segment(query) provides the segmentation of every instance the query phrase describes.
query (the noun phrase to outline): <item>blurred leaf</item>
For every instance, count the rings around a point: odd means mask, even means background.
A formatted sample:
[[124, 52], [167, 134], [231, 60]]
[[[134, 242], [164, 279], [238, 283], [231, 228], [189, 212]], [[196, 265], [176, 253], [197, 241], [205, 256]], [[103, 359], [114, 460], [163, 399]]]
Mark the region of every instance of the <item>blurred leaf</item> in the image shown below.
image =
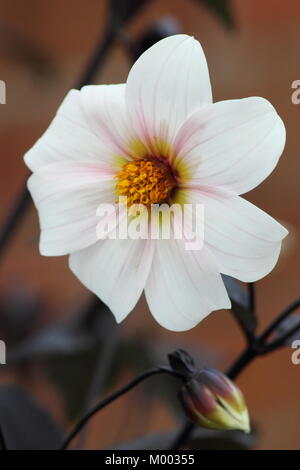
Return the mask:
[[91, 347], [92, 337], [88, 333], [66, 323], [67, 324], [56, 324], [45, 328], [21, 343], [10, 351], [8, 351], [7, 364], [10, 366], [24, 363], [36, 360], [43, 360], [55, 357], [60, 357], [66, 355], [70, 355], [83, 350], [87, 349]]
[[42, 306], [40, 299], [33, 290], [20, 282], [12, 282], [2, 290], [0, 294], [0, 336], [10, 347], [15, 344], [26, 338], [32, 331], [40, 317]]
[[97, 352], [97, 342], [99, 348], [101, 343], [84, 330], [72, 327], [67, 323], [63, 325], [54, 325], [45, 329], [26, 341], [22, 343], [7, 354], [7, 363], [9, 366], [27, 363], [32, 363], [32, 361], [45, 361], [45, 366], [50, 377], [59, 387], [62, 393], [65, 405], [66, 414], [69, 419], [74, 419], [81, 409], [87, 388], [91, 379], [96, 362]]
[[50, 378], [59, 388], [63, 397], [66, 416], [68, 420], [72, 421], [78, 417], [84, 407], [87, 391], [91, 382], [97, 362], [97, 356], [101, 350], [100, 344], [97, 349], [97, 347], [83, 351], [73, 352], [71, 356], [65, 356], [53, 358], [47, 362], [47, 371]]
[[[185, 447], [192, 450], [246, 450], [252, 448], [255, 444], [255, 434], [249, 434], [247, 435], [238, 431], [212, 431], [200, 428], [196, 428], [192, 434]], [[178, 431], [174, 431], [154, 434], [138, 438], [134, 440], [114, 446], [113, 450], [163, 450], [170, 449], [177, 435]]]
[[[103, 354], [103, 360], [107, 361], [107, 343], [117, 339], [107, 332], [104, 338], [96, 343], [89, 349], [78, 351], [71, 355], [58, 357], [54, 358], [48, 362], [47, 366], [51, 379], [59, 386], [63, 393], [68, 418], [73, 419], [82, 411], [86, 404], [87, 397], [91, 402], [101, 392], [113, 386], [124, 369], [128, 370], [132, 369], [134, 373], [142, 371], [151, 367], [154, 363], [150, 358], [151, 354], [142, 342], [134, 338], [125, 339], [117, 343], [109, 353], [109, 371], [107, 371], [107, 362], [103, 365], [99, 364], [99, 360]], [[93, 385], [92, 397], [90, 396], [91, 390], [88, 389], [95, 377], [96, 368], [100, 368], [105, 375], [100, 381], [100, 386], [95, 390]], [[108, 321], [111, 321], [114, 328], [117, 328], [115, 321], [110, 313]], [[102, 328], [105, 329], [104, 323]]]
[[231, 300], [232, 306], [231, 311], [248, 338], [255, 332], [257, 325], [257, 319], [254, 313], [250, 310], [249, 303], [249, 298], [248, 294], [245, 290], [240, 282], [235, 279], [231, 277], [226, 275], [221, 275], [229, 296]]
[[[8, 351], [7, 366], [17, 366], [35, 361], [44, 361], [50, 377], [58, 386], [63, 394], [67, 416], [72, 420], [81, 412], [87, 397], [87, 391], [94, 375], [96, 366], [106, 369], [99, 364], [103, 350], [104, 360], [107, 361], [107, 347], [112, 347], [106, 344], [117, 339], [113, 336], [113, 332], [117, 327], [113, 316], [107, 307], [97, 299], [93, 297], [89, 306], [85, 307], [82, 312], [69, 318], [65, 321], [49, 325]], [[111, 352], [113, 364], [110, 371], [104, 382], [105, 386], [112, 385], [120, 370], [124, 367], [144, 370], [144, 365], [150, 362], [150, 352], [146, 351], [142, 341], [136, 342], [132, 339], [116, 344]], [[101, 390], [97, 389], [92, 393], [99, 394], [103, 387], [101, 382]]]
[[234, 20], [231, 11], [231, 0], [197, 0], [198, 2], [203, 4], [206, 6], [222, 20], [226, 27], [230, 28], [234, 27]]
[[8, 450], [53, 450], [58, 448], [63, 438], [62, 432], [54, 422], [48, 413], [38, 404], [34, 400], [26, 391], [19, 387], [10, 385], [0, 387], [0, 418], [1, 426]]
[[7, 351], [7, 366], [17, 366], [28, 363], [44, 361], [51, 379], [60, 387], [66, 406], [66, 411], [69, 418], [74, 419], [81, 410], [84, 402], [89, 384], [93, 376], [98, 354], [111, 338], [111, 330], [116, 327], [113, 317], [107, 307], [98, 299], [93, 296], [88, 304], [82, 308], [80, 313], [72, 316], [65, 321], [52, 324], [42, 329], [14, 347]]
[[112, 320], [109, 310], [97, 299], [92, 298], [91, 303], [87, 306], [83, 307], [81, 312], [73, 315], [65, 321], [57, 322], [51, 325], [48, 325], [18, 344], [8, 352], [7, 365], [12, 366], [36, 360], [41, 360], [75, 354], [79, 351], [84, 351], [94, 347], [103, 339], [107, 337], [107, 322]]
[[152, 353], [148, 343], [145, 338], [140, 338], [136, 336], [131, 336], [127, 338], [125, 337], [120, 341], [115, 359], [115, 362], [113, 366], [114, 374], [119, 372], [121, 368], [126, 367], [132, 368], [135, 372], [140, 373], [149, 368], [153, 367], [157, 365], [156, 359]]
[[111, 361], [115, 353], [115, 345], [111, 345], [111, 341], [115, 341], [116, 324], [112, 314], [104, 304], [98, 299], [93, 297], [90, 306], [87, 311], [80, 315], [75, 322], [76, 327], [73, 331], [75, 337], [81, 335], [82, 343], [73, 342], [69, 352], [54, 356], [47, 360], [47, 367], [48, 373], [51, 378], [59, 387], [63, 395], [67, 417], [72, 420], [76, 418], [83, 411], [86, 406], [90, 406], [90, 402], [102, 391], [104, 385], [106, 385], [107, 363]]

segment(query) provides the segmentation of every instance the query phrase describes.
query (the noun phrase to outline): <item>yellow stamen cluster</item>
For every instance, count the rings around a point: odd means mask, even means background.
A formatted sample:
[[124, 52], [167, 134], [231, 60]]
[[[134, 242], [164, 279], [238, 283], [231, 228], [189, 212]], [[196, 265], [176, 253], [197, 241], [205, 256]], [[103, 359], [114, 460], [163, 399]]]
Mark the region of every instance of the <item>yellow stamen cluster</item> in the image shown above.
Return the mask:
[[166, 202], [175, 184], [175, 182], [168, 167], [158, 160], [144, 159], [138, 159], [125, 164], [123, 168], [116, 176], [118, 180], [116, 187], [119, 196], [127, 197], [127, 205], [129, 206], [133, 204], [143, 204], [147, 206], [154, 204]]

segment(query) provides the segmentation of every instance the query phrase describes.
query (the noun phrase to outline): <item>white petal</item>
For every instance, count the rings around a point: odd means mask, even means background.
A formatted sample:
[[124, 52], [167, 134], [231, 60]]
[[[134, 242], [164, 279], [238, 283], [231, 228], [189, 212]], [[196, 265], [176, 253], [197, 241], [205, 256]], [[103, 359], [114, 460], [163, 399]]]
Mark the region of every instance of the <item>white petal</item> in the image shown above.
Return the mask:
[[130, 312], [136, 304], [144, 288], [145, 284], [151, 265], [153, 257], [153, 249], [154, 243], [150, 240], [133, 240], [129, 239], [123, 240], [113, 240], [108, 239], [99, 241], [94, 245], [70, 256], [70, 268], [83, 284], [109, 306], [116, 318], [117, 322], [121, 322]]
[[174, 137], [176, 131], [190, 113], [205, 104], [212, 102], [211, 88], [206, 60], [202, 49], [198, 41], [191, 37], [184, 35], [176, 35], [161, 40], [144, 53], [133, 66], [129, 74], [126, 87], [126, 99], [134, 127], [143, 142], [149, 146], [152, 151], [160, 153], [167, 149]]
[[99, 138], [103, 142], [109, 147], [113, 149], [115, 155], [130, 158], [135, 155], [135, 151], [138, 146], [137, 137], [131, 128], [125, 101], [125, 84], [117, 85], [98, 85], [86, 86], [82, 88], [80, 96], [82, 106], [86, 116], [88, 125]]
[[263, 98], [253, 97], [239, 100], [231, 100], [219, 102], [202, 109], [194, 113], [187, 120], [178, 133], [176, 140], [175, 148], [178, 154], [177, 163], [184, 162], [188, 166], [193, 185], [216, 185], [233, 191], [239, 194], [245, 193], [260, 184], [274, 169], [283, 150], [285, 143], [285, 128], [282, 121], [271, 104]]
[[114, 175], [110, 168], [100, 163], [88, 163], [64, 162], [48, 165], [35, 172], [28, 180], [28, 187], [38, 210], [41, 229], [40, 248], [41, 254], [48, 256], [56, 256], [68, 254], [74, 251], [82, 249], [97, 241], [96, 228], [100, 218], [95, 214], [100, 203], [115, 203], [115, 184]]
[[225, 308], [230, 308], [231, 304], [219, 272], [213, 258], [205, 246], [201, 250], [187, 251], [183, 240], [172, 240], [158, 240], [154, 256], [152, 268], [145, 289], [147, 301], [152, 314], [160, 325], [172, 331], [184, 331], [193, 328], [210, 313], [214, 310]]
[[[91, 125], [91, 120], [87, 118], [86, 111], [81, 101], [81, 94], [86, 92], [86, 88], [85, 91], [71, 90], [67, 95], [58, 110], [57, 114], [44, 134], [26, 154], [24, 158], [27, 165], [33, 172], [42, 167], [51, 163], [66, 161], [92, 161], [105, 162], [116, 165], [116, 150], [112, 143], [112, 139], [109, 140], [106, 133], [101, 131], [101, 121], [99, 124], [99, 132], [95, 133]], [[125, 104], [120, 95], [124, 94], [124, 89], [125, 85], [113, 85], [109, 86], [110, 93], [107, 93], [107, 86], [100, 86], [93, 88], [95, 96], [95, 106], [99, 106], [99, 113], [103, 112], [103, 120], [108, 119], [106, 109], [103, 109], [103, 102], [98, 98], [101, 93], [106, 96], [106, 105], [110, 100], [113, 104], [114, 113], [109, 122], [112, 127], [111, 132], [111, 137], [117, 129], [124, 114]]]
[[204, 204], [205, 233], [204, 237], [205, 243], [218, 262], [219, 270], [224, 273], [246, 282], [256, 281], [269, 273], [274, 267], [278, 259], [282, 240], [288, 233], [286, 229], [274, 219], [243, 198], [221, 189], [203, 187], [197, 191], [193, 190], [189, 194], [189, 202]]

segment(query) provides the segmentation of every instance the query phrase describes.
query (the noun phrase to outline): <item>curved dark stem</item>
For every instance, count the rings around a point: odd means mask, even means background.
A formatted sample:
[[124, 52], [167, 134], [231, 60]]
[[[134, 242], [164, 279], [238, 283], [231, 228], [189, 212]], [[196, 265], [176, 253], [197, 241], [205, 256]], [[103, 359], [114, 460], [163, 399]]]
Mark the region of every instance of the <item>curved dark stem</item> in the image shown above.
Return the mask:
[[[118, 340], [117, 336], [119, 331], [116, 327], [115, 321], [111, 317], [111, 312], [105, 311], [100, 312], [103, 318], [102, 323], [105, 330], [105, 334], [109, 339], [109, 341], [104, 341], [97, 355], [96, 363], [92, 379], [89, 385], [83, 408], [83, 414], [87, 413], [96, 398], [100, 394], [104, 387], [105, 382], [108, 376], [110, 367], [111, 367], [116, 349], [118, 346]], [[96, 315], [98, 315], [103, 307], [102, 302], [97, 298], [93, 296], [92, 300], [86, 315], [84, 316], [86, 320], [86, 326], [90, 323], [89, 327], [91, 330]], [[76, 448], [84, 448], [85, 441], [88, 431], [88, 427], [87, 425], [83, 431], [82, 431], [79, 439], [78, 439]], [[109, 319], [104, 317], [109, 315]]]
[[249, 347], [241, 354], [238, 358], [230, 367], [226, 374], [230, 379], [234, 380], [244, 369], [258, 354], [253, 348]]
[[255, 287], [255, 283], [248, 283], [249, 302], [249, 307], [251, 311], [255, 316], [256, 312], [256, 302]]
[[30, 201], [30, 196], [27, 187], [26, 183], [25, 183], [22, 191], [17, 202], [16, 203], [15, 207], [10, 214], [3, 228], [0, 233], [0, 258], [5, 250], [9, 241], [10, 237], [14, 231], [16, 227], [21, 220], [27, 208]]
[[0, 427], [0, 442], [1, 450], [7, 450], [6, 442], [4, 436], [1, 425]]
[[178, 450], [183, 446], [185, 442], [187, 442], [195, 427], [195, 424], [190, 421], [186, 421], [182, 427], [179, 431], [171, 447], [170, 446], [170, 450]]
[[123, 395], [148, 378], [152, 376], [157, 374], [164, 373], [170, 374], [179, 378], [182, 380], [185, 380], [185, 376], [172, 370], [172, 369], [165, 367], [158, 367], [150, 370], [142, 374], [120, 389], [108, 397], [103, 400], [90, 410], [76, 425], [71, 433], [67, 437], [59, 450], [66, 450], [71, 442], [75, 437], [82, 429], [89, 420], [91, 418], [98, 412], [105, 407], [115, 400]]
[[[250, 347], [245, 350], [233, 364], [226, 373], [227, 376], [233, 380], [244, 370], [244, 368], [260, 353], [254, 349]], [[169, 450], [177, 450], [181, 448], [188, 440], [196, 426], [193, 422], [187, 421], [182, 427], [179, 432], [172, 445]]]
[[269, 353], [277, 349], [285, 344], [294, 334], [295, 333], [300, 330], [300, 320], [299, 323], [292, 328], [283, 335], [268, 344], [268, 342], [265, 346], [265, 354]]
[[103, 39], [102, 35], [99, 44], [86, 67], [81, 77], [78, 81], [76, 88], [80, 89], [81, 88], [92, 81], [95, 75], [103, 64], [111, 46], [115, 39], [116, 35], [116, 31], [114, 27], [109, 25]]
[[300, 299], [297, 299], [285, 309], [283, 311], [266, 329], [259, 338], [259, 341], [263, 343], [275, 330], [281, 323], [284, 320], [292, 313], [298, 308], [300, 307]]

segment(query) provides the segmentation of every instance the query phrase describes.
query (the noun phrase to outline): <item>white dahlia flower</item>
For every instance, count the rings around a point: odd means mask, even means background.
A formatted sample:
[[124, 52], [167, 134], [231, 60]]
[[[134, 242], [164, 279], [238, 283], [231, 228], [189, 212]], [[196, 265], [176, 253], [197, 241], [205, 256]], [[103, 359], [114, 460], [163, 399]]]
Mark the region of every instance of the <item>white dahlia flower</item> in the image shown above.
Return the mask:
[[[280, 252], [281, 242], [288, 232], [282, 225], [240, 196], [260, 184], [275, 168], [285, 144], [285, 127], [272, 105], [266, 100], [259, 97], [213, 102], [207, 63], [199, 42], [187, 35], [176, 35], [162, 40], [145, 52], [134, 64], [125, 84], [88, 86], [68, 93], [49, 128], [25, 156], [25, 162], [32, 172], [28, 185], [39, 214], [41, 228], [40, 253], [47, 256], [70, 255], [70, 268], [83, 284], [107, 304], [119, 323], [130, 313], [144, 290], [151, 313], [160, 325], [175, 331], [189, 330], [214, 310], [231, 307], [220, 272], [246, 282], [258, 280], [270, 272], [276, 263]], [[96, 227], [99, 221], [97, 210], [100, 204], [115, 204], [119, 195], [128, 197], [128, 205], [141, 202], [148, 208], [153, 204], [202, 204], [204, 208], [204, 246], [199, 250], [187, 250], [183, 239], [98, 239]]]

